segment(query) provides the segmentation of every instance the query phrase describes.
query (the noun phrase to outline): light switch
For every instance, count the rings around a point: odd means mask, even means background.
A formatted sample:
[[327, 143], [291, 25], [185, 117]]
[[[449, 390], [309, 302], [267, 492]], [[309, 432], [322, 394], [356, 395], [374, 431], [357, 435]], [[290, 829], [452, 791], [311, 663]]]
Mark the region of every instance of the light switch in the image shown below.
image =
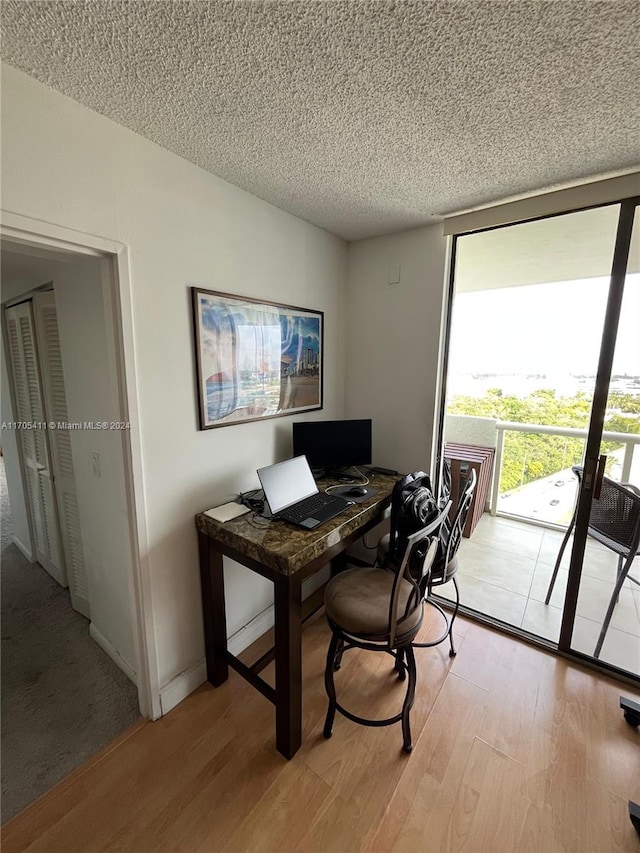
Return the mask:
[[388, 284], [396, 284], [400, 283], [401, 273], [401, 269], [400, 265], [393, 265], [389, 267], [388, 274]]
[[91, 452], [91, 464], [93, 473], [97, 478], [101, 477], [100, 456], [99, 452]]

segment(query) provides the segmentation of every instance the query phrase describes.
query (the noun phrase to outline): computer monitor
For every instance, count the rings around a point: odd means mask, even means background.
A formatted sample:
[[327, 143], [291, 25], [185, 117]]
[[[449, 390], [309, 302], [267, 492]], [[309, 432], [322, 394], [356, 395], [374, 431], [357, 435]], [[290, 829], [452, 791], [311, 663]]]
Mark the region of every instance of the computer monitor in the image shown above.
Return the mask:
[[372, 460], [372, 419], [351, 420], [293, 422], [293, 456], [305, 455], [311, 467], [315, 469], [335, 469], [357, 465], [370, 464]]

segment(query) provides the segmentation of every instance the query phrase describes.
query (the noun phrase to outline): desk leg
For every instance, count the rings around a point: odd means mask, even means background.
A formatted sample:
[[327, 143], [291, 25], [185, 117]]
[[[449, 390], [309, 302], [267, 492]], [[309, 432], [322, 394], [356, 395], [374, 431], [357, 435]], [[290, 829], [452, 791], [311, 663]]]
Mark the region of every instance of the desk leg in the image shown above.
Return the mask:
[[275, 615], [276, 725], [276, 744], [278, 751], [288, 759], [292, 758], [301, 745], [302, 727], [302, 696], [301, 641], [301, 583], [296, 575], [289, 576], [279, 575], [274, 582]]
[[208, 681], [215, 686], [220, 686], [228, 677], [228, 666], [225, 655], [227, 648], [226, 621], [224, 587], [223, 562], [222, 554], [213, 548], [211, 538], [198, 531], [202, 599], [206, 657]]
[[330, 574], [332, 578], [337, 574], [345, 571], [348, 565], [348, 559], [346, 549], [332, 558], [330, 566]]

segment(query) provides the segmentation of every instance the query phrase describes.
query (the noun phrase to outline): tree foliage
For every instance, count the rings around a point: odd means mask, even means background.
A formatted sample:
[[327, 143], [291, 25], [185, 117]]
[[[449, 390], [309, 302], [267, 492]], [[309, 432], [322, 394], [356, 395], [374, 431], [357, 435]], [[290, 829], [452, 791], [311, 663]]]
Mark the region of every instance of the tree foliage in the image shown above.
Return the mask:
[[[498, 387], [487, 391], [485, 397], [456, 396], [448, 403], [447, 414], [495, 418], [499, 420], [520, 423], [584, 429], [588, 429], [592, 399], [582, 392], [570, 397], [558, 397], [553, 389], [540, 389], [524, 398], [504, 394]], [[585, 439], [578, 438], [508, 431], [505, 435], [504, 451], [501, 481], [501, 493], [581, 462], [583, 458]], [[618, 392], [610, 392], [604, 426], [606, 431], [640, 434], [640, 397]], [[609, 452], [623, 446], [618, 442], [603, 442], [603, 451]]]

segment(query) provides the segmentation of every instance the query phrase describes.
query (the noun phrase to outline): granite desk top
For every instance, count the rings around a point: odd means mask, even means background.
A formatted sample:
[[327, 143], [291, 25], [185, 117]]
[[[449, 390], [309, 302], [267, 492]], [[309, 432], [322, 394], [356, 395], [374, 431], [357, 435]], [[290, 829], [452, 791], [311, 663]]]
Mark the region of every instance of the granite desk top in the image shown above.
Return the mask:
[[[237, 552], [286, 575], [293, 574], [357, 530], [380, 516], [389, 501], [392, 489], [398, 477], [378, 474], [370, 480], [369, 486], [377, 491], [364, 501], [350, 506], [339, 516], [309, 531], [294, 526], [284, 521], [267, 522], [260, 518], [253, 521], [251, 512], [223, 524], [202, 513], [196, 515], [196, 528], [218, 542], [228, 546]], [[320, 490], [331, 484], [328, 481], [319, 483]]]

